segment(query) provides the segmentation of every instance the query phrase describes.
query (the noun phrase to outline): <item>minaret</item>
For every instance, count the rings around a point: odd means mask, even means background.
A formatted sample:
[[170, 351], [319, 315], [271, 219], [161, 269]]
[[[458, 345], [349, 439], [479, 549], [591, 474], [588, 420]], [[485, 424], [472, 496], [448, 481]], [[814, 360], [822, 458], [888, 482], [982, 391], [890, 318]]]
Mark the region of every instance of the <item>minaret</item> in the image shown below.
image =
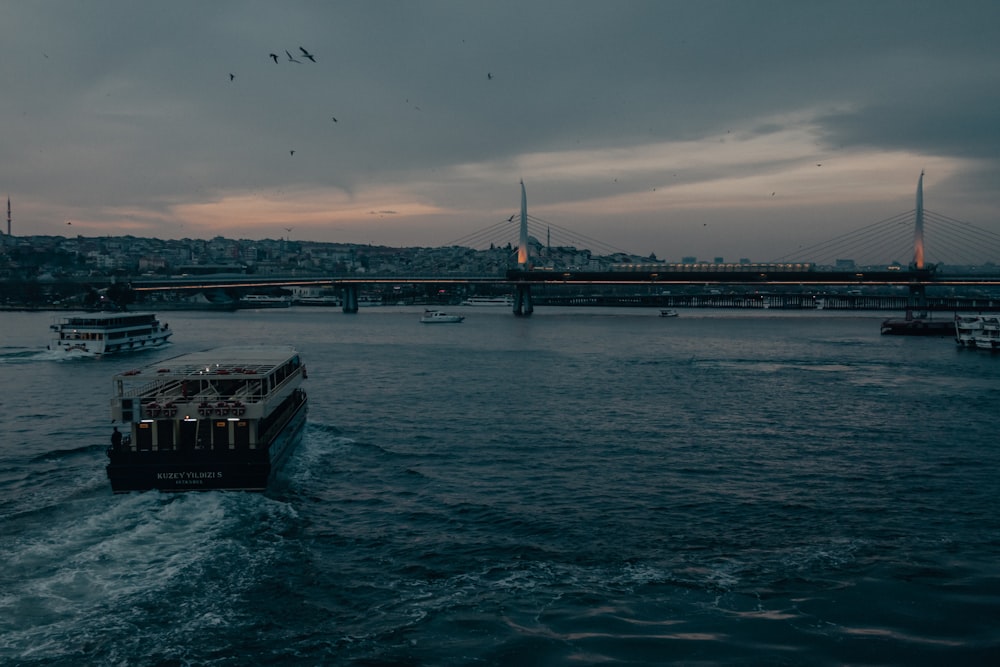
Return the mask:
[[10, 236], [11, 234], [11, 205], [10, 198], [8, 195], [7, 202], [7, 235]]
[[921, 271], [924, 267], [923, 203], [923, 191], [922, 186], [924, 174], [922, 169], [918, 183], [916, 198], [915, 231], [914, 240], [914, 268]]

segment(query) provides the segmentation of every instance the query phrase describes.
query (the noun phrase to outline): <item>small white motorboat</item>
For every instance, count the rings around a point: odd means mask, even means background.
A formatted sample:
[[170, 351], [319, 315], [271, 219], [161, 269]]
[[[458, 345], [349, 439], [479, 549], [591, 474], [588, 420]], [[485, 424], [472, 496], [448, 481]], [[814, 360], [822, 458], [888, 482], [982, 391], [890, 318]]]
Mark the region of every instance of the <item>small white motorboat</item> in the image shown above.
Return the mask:
[[420, 320], [423, 323], [461, 323], [466, 317], [459, 315], [449, 314], [442, 311], [434, 310], [426, 310]]
[[679, 314], [677, 310], [670, 308], [665, 309], [661, 309], [659, 317], [677, 317]]

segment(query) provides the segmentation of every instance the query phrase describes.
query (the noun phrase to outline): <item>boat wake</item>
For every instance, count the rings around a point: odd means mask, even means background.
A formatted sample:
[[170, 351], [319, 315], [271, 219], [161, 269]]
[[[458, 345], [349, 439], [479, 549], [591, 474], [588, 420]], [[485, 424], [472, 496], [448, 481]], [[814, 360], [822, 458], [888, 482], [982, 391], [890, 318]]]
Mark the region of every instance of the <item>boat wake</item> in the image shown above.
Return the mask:
[[70, 514], [57, 512], [29, 534], [0, 536], [0, 551], [7, 554], [0, 598], [0, 662], [27, 660], [63, 664], [133, 662], [153, 646], [150, 663], [181, 662], [192, 643], [213, 637], [219, 641], [251, 629], [241, 600], [287, 559], [285, 541], [273, 537], [287, 533], [296, 520], [292, 507], [259, 494], [202, 493], [169, 495], [153, 492], [81, 500], [91, 507]]
[[36, 456], [31, 459], [30, 463], [34, 464], [74, 458], [84, 456], [92, 460], [96, 453], [102, 453], [107, 449], [105, 445], [92, 444], [74, 448], [52, 450]]
[[28, 348], [6, 347], [8, 348], [0, 348], [0, 364], [7, 364], [28, 363], [36, 361], [56, 360], [67, 355], [63, 354], [61, 355], [46, 349]]

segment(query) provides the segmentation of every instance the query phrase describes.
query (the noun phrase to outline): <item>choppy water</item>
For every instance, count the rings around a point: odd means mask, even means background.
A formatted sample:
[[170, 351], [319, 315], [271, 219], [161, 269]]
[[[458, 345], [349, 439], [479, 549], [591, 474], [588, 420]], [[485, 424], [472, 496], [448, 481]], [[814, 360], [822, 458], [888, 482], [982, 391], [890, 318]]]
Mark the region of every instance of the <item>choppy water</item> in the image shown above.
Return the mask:
[[[50, 315], [0, 312], [0, 665], [232, 665], [261, 664], [562, 665], [745, 664], [832, 665], [997, 664], [1000, 660], [1000, 461], [996, 417], [1000, 400], [1000, 355], [957, 349], [951, 340], [881, 337], [878, 316], [688, 311], [665, 321], [653, 311], [540, 309], [528, 320], [501, 311], [469, 310], [462, 325], [420, 325], [418, 310], [373, 308], [349, 317], [337, 310], [297, 309], [213, 314], [167, 313], [175, 344], [142, 357], [57, 361], [44, 348]], [[104, 473], [112, 374], [135, 365], [235, 340], [295, 343], [309, 368], [310, 423], [283, 485], [269, 493], [111, 494]]]

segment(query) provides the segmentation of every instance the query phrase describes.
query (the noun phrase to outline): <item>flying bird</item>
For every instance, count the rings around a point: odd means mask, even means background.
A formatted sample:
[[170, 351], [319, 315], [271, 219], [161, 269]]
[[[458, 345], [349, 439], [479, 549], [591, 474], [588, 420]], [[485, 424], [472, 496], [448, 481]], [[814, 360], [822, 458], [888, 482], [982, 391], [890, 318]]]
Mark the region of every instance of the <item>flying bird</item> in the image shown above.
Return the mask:
[[297, 63], [301, 63], [301, 61], [297, 60], [292, 56], [288, 50], [285, 50], [286, 54], [288, 57], [289, 61]]
[[294, 156], [295, 150], [290, 150], [290, 155]]
[[513, 213], [508, 219], [507, 221], [510, 222], [512, 222], [515, 216]]
[[300, 46], [300, 50], [302, 53], [303, 57], [309, 58], [308, 59], [313, 62], [316, 62], [314, 56], [308, 52], [305, 48]]
[[235, 75], [231, 73], [229, 75], [230, 81], [233, 81], [235, 77]]
[[339, 122], [337, 121], [339, 120], [335, 117], [332, 117], [332, 121], [335, 123]]
[[488, 80], [492, 80], [493, 78], [493, 76], [491, 72], [488, 72], [487, 75]]
[[274, 53], [269, 53], [269, 57], [273, 59], [274, 63], [277, 63], [278, 61], [278, 55]]

